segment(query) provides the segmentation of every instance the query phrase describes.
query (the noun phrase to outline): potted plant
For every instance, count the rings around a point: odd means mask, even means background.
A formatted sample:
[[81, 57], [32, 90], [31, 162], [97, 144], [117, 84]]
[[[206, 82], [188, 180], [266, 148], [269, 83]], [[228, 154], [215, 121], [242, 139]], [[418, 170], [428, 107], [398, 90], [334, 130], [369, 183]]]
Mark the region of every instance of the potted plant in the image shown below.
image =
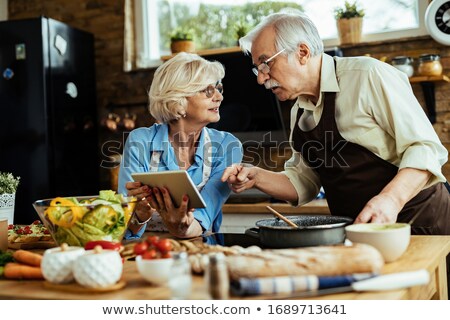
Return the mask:
[[195, 32], [191, 29], [187, 29], [180, 27], [178, 27], [172, 32], [170, 36], [171, 42], [171, 53], [186, 52], [195, 52], [194, 33]]
[[249, 31], [251, 29], [251, 25], [244, 21], [238, 21], [235, 25], [235, 32], [237, 43], [238, 46], [239, 44], [239, 42], [238, 42], [240, 38], [245, 36]]
[[7, 218], [8, 220], [8, 224], [13, 224], [14, 212], [14, 208], [15, 196], [18, 185], [19, 185], [20, 177], [15, 177], [10, 173], [0, 172], [0, 219]]
[[341, 44], [352, 44], [359, 43], [361, 39], [362, 27], [362, 23], [365, 13], [363, 9], [358, 8], [356, 2], [352, 4], [346, 0], [345, 2], [344, 8], [336, 8], [334, 12], [337, 23], [338, 32]]

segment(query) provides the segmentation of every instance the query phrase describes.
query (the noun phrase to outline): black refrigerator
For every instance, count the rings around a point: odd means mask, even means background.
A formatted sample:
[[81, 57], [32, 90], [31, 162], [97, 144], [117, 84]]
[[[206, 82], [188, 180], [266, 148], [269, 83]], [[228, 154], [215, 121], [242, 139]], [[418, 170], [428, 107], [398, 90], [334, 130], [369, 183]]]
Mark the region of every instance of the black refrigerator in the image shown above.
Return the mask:
[[0, 170], [21, 177], [15, 200], [14, 222], [18, 224], [30, 223], [39, 218], [32, 206], [33, 202], [40, 199], [58, 196], [72, 196], [98, 194], [99, 180], [99, 155], [95, 81], [94, 39], [92, 34], [71, 27], [58, 21], [44, 17], [30, 19], [4, 21], [0, 23]]

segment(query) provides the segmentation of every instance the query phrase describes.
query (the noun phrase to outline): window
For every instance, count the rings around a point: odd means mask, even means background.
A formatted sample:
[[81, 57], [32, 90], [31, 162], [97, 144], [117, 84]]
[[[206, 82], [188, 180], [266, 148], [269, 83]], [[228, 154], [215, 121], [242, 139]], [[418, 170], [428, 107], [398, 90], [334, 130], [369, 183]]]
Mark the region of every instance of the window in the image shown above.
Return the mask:
[[[345, 0], [299, 0], [271, 1], [249, 0], [135, 0], [135, 25], [138, 68], [155, 67], [161, 63], [160, 57], [170, 54], [170, 31], [180, 26], [194, 30], [197, 50], [235, 46], [237, 42], [236, 25], [255, 25], [263, 16], [287, 7], [292, 7], [304, 11], [313, 21], [317, 26], [326, 47], [335, 46], [339, 44], [334, 16], [334, 9], [339, 6], [343, 6]], [[363, 26], [363, 41], [376, 41], [406, 37], [418, 36], [427, 34], [424, 24], [424, 15], [428, 2], [424, 0], [358, 0], [357, 2], [365, 11]]]

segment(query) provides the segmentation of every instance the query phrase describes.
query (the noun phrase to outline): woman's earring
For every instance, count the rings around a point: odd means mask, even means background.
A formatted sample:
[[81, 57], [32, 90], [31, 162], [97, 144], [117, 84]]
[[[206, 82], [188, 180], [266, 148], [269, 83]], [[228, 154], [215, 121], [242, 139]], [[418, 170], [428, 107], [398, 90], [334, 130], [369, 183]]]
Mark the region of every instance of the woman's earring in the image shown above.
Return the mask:
[[185, 118], [187, 114], [185, 113], [181, 116], [184, 118]]

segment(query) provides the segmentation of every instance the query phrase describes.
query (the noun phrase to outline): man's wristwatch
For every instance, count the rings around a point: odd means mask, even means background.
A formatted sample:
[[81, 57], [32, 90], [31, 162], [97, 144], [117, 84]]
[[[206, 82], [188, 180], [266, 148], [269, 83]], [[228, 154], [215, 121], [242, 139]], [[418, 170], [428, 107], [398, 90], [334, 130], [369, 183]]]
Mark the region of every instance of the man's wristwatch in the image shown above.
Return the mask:
[[132, 216], [130, 221], [132, 225], [137, 225], [141, 226], [147, 223], [151, 220], [152, 216], [151, 214], [150, 217], [144, 221], [141, 222], [137, 216], [135, 212], [134, 212]]

